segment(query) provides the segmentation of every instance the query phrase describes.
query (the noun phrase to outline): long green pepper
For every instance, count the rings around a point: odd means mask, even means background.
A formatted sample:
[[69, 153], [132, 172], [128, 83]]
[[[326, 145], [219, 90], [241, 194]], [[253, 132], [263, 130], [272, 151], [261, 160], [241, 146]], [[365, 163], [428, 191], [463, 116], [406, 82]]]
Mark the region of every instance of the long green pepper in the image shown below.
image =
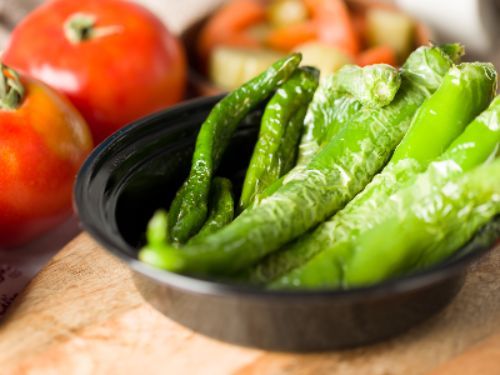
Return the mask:
[[183, 243], [199, 231], [206, 219], [208, 208], [208, 200], [212, 178], [231, 137], [240, 121], [256, 106], [272, 93], [276, 88], [290, 77], [297, 68], [301, 60], [301, 54], [293, 54], [278, 61], [263, 73], [229, 94], [216, 105], [202, 126], [197, 138], [190, 174], [186, 181], [178, 192], [171, 205], [169, 215], [170, 234], [174, 241]]
[[[312, 232], [303, 236], [278, 252], [271, 255], [249, 273], [249, 279], [258, 283], [268, 283], [284, 275], [295, 268], [300, 267], [291, 277], [284, 277], [284, 281], [291, 280], [294, 286], [302, 285], [300, 272], [318, 276], [314, 280], [320, 280], [321, 273], [314, 273], [313, 266], [306, 263], [319, 252], [328, 250], [331, 258], [321, 257], [328, 264], [342, 265], [344, 254], [335, 252], [334, 248], [343, 249], [341, 242], [352, 240], [357, 233], [376, 223], [377, 219], [372, 213], [386, 200], [388, 196], [409, 182], [418, 173], [424, 170], [432, 160], [436, 159], [477, 115], [487, 107], [494, 95], [496, 88], [496, 73], [492, 64], [480, 63], [466, 63], [450, 69], [437, 91], [423, 103], [417, 112], [407, 133], [397, 148], [390, 161], [383, 171], [374, 178], [372, 182], [343, 209], [329, 220], [321, 224]], [[339, 273], [331, 272], [332, 280]]]
[[[324, 241], [309, 241], [317, 246], [330, 242], [327, 238], [328, 229], [335, 235], [333, 245], [321, 248], [320, 252], [307, 262], [272, 282], [270, 287], [277, 288], [329, 288], [342, 286], [344, 269], [354, 254], [354, 246], [358, 241], [357, 237], [368, 229], [373, 228], [384, 219], [384, 212], [377, 209], [389, 199], [389, 195], [392, 191], [388, 190], [386, 195], [374, 195], [375, 200], [369, 200], [365, 196], [366, 203], [352, 209], [339, 212], [338, 217], [322, 226], [320, 234], [314, 238]], [[441, 167], [442, 171], [438, 176], [443, 180], [459, 175], [483, 163], [495, 155], [500, 143], [500, 97], [496, 97], [487, 109], [469, 124], [460, 136], [455, 139], [445, 152], [438, 159], [437, 167]], [[393, 164], [401, 173], [406, 173], [403, 167], [409, 161], [415, 166], [414, 159], [403, 159], [397, 163]], [[396, 182], [390, 185], [396, 187], [401, 186], [397, 181], [411, 181], [407, 176], [401, 177], [396, 175]], [[421, 170], [419, 163], [412, 172]]]
[[209, 201], [209, 210], [207, 219], [199, 232], [188, 241], [189, 244], [194, 243], [207, 236], [218, 231], [233, 220], [235, 208], [232, 193], [232, 184], [230, 180], [226, 178], [217, 177], [213, 179], [212, 186], [210, 191], [211, 195]]
[[381, 107], [390, 103], [395, 96], [401, 84], [401, 78], [399, 72], [389, 65], [377, 64], [367, 67], [345, 66], [335, 73], [326, 77], [319, 86], [308, 109], [304, 124], [305, 130], [299, 148], [298, 165], [306, 165], [321, 148], [347, 124], [350, 117], [360, 110], [362, 104], [368, 103], [375, 107]]
[[[421, 47], [411, 54], [404, 66], [401, 87], [392, 103], [380, 109], [363, 108], [337, 136], [311, 160], [304, 172], [284, 185], [254, 208], [246, 210], [231, 223], [213, 235], [206, 237], [202, 242], [179, 249], [167, 246], [159, 247], [153, 265], [173, 271], [191, 274], [231, 274], [248, 266], [319, 223], [339, 209], [366, 185], [375, 173], [382, 167], [409, 127], [412, 116], [425, 99], [439, 87], [443, 77], [452, 65], [450, 58], [438, 47]], [[141, 252], [139, 256], [147, 262], [152, 258]]]
[[362, 103], [374, 107], [382, 107], [390, 103], [394, 98], [401, 84], [401, 78], [398, 70], [389, 65], [378, 64], [366, 67], [346, 66], [323, 80], [316, 92], [308, 108], [304, 123], [304, 133], [300, 142], [297, 163], [288, 176], [284, 176], [273, 183], [255, 198], [253, 205], [258, 205], [261, 200], [271, 195], [281, 187], [285, 179], [289, 179], [291, 175], [300, 174], [315, 155], [336, 135], [348, 124], [350, 119], [361, 109]]
[[434, 162], [427, 173], [423, 174], [416, 184], [397, 193], [379, 211], [385, 211], [384, 218], [377, 226], [362, 234], [356, 242], [354, 250], [355, 255], [345, 267], [344, 286], [355, 286], [371, 284], [434, 264], [446, 258], [469, 241], [477, 230], [486, 224], [496, 215], [500, 213], [500, 158], [492, 163], [484, 165], [450, 180], [441, 176], [444, 166]]
[[[294, 118], [298, 110], [307, 105], [311, 100], [318, 85], [319, 79], [319, 71], [313, 68], [305, 67], [297, 70], [276, 92], [267, 104], [262, 120], [258, 139], [245, 177], [240, 202], [240, 209], [244, 209], [253, 201], [254, 197], [288, 171], [285, 167], [290, 165], [289, 158], [285, 151], [293, 151], [298, 141], [302, 118]], [[291, 132], [286, 137], [287, 129], [292, 126]]]

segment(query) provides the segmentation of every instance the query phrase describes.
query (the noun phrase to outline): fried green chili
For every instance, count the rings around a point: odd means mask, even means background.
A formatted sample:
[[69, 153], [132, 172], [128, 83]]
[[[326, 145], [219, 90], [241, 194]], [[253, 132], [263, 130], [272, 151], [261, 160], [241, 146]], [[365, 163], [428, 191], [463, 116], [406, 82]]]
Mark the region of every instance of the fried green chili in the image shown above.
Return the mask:
[[354, 250], [355, 255], [345, 266], [344, 282], [346, 286], [366, 285], [393, 277], [434, 264], [448, 257], [472, 238], [473, 234], [500, 212], [500, 159], [496, 159], [493, 163], [481, 166], [450, 180], [441, 176], [445, 168], [442, 162], [433, 163], [427, 173], [422, 175], [416, 184], [400, 191], [381, 207], [380, 211], [385, 210], [384, 219], [372, 229], [362, 234], [356, 242]]
[[[308, 262], [277, 279], [271, 285], [276, 288], [301, 288], [338, 287], [342, 285], [342, 278], [343, 270], [352, 255], [357, 236], [365, 230], [376, 226], [385, 216], [376, 213], [378, 207], [383, 205], [389, 199], [388, 195], [395, 190], [388, 190], [386, 195], [374, 195], [374, 199], [361, 198], [367, 203], [358, 206], [350, 203], [346, 209], [338, 213], [338, 217], [324, 225], [315, 239], [320, 241], [314, 242], [309, 239], [310, 245], [314, 243], [319, 245], [333, 242], [329, 238], [329, 230], [335, 235], [333, 245], [324, 247], [313, 257]], [[455, 139], [445, 152], [439, 157], [437, 166], [451, 166], [444, 169], [440, 175], [442, 179], [458, 175], [479, 165], [494, 156], [500, 143], [500, 97], [496, 97], [487, 109], [469, 124], [460, 136]], [[404, 174], [408, 170], [412, 174], [421, 167], [415, 168], [415, 159], [404, 159], [393, 165], [398, 172]], [[397, 181], [409, 181], [408, 176], [402, 176], [394, 175], [395, 182], [385, 181], [390, 186], [400, 186]], [[404, 169], [405, 165], [413, 166], [414, 169]]]
[[206, 221], [198, 233], [189, 240], [188, 243], [193, 243], [217, 231], [232, 221], [234, 217], [234, 200], [232, 194], [232, 186], [231, 181], [225, 178], [218, 177], [214, 178], [210, 192], [211, 194], [209, 201], [209, 213]]
[[[417, 112], [408, 131], [388, 164], [380, 174], [340, 212], [329, 220], [321, 224], [312, 232], [303, 236], [295, 242], [269, 257], [250, 272], [250, 280], [261, 283], [268, 283], [298, 267], [304, 270], [308, 267], [306, 262], [321, 251], [334, 247], [342, 248], [341, 242], [350, 240], [363, 229], [375, 222], [377, 218], [371, 213], [386, 200], [388, 196], [400, 188], [418, 173], [424, 170], [431, 161], [437, 158], [476, 116], [487, 107], [494, 95], [496, 88], [496, 73], [492, 64], [478, 63], [466, 63], [450, 69], [438, 90], [424, 102]], [[335, 250], [327, 250], [332, 256], [329, 263], [342, 263], [342, 258], [335, 256]], [[295, 286], [300, 286], [297, 270], [292, 279]]]
[[249, 266], [322, 221], [341, 208], [361, 190], [384, 164], [405, 133], [415, 112], [425, 99], [439, 87], [443, 77], [452, 65], [450, 58], [438, 47], [421, 47], [411, 54], [404, 66], [401, 87], [391, 104], [380, 109], [362, 108], [344, 129], [331, 140], [311, 161], [300, 175], [287, 182], [272, 195], [264, 199], [258, 206], [246, 210], [231, 223], [212, 235], [204, 238], [202, 242], [179, 249], [167, 246], [158, 247], [157, 252], [162, 259], [153, 265], [177, 272], [202, 275], [213, 274], [230, 274]]
[[301, 60], [300, 54], [292, 54], [274, 64], [263, 73], [229, 94], [216, 105], [202, 126], [197, 138], [190, 174], [186, 181], [178, 192], [170, 207], [169, 218], [170, 231], [172, 239], [177, 242], [185, 242], [193, 235], [197, 233], [205, 221], [208, 209], [208, 199], [212, 177], [217, 167], [230, 139], [239, 123], [248, 113], [252, 109], [266, 98], [296, 70]]
[[279, 88], [267, 104], [262, 120], [259, 136], [248, 168], [243, 186], [240, 202], [240, 209], [244, 209], [253, 201], [254, 197], [289, 170], [284, 170], [285, 164], [283, 157], [287, 156], [284, 151], [293, 149], [287, 145], [282, 144], [288, 140], [294, 147], [300, 135], [300, 127], [298, 133], [295, 128], [290, 134], [296, 138], [287, 140], [285, 136], [287, 128], [291, 125], [296, 126], [301, 125], [300, 118], [293, 124], [291, 120], [298, 109], [309, 103], [318, 85], [319, 73], [316, 69], [305, 67], [298, 70]]

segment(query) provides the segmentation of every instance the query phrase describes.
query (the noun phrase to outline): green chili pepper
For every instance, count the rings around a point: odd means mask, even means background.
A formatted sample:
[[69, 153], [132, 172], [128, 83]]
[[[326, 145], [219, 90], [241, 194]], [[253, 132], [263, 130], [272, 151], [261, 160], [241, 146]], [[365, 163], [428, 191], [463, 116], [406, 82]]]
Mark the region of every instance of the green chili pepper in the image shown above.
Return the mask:
[[[251, 272], [249, 278], [255, 282], [268, 283], [298, 267], [303, 270], [311, 266], [306, 263], [318, 253], [326, 249], [333, 259], [321, 258], [329, 264], [335, 262], [340, 265], [343, 261], [333, 248], [343, 248], [340, 242], [352, 240], [354, 235], [376, 221], [377, 217], [373, 217], [372, 212], [386, 200], [388, 196], [400, 188], [418, 173], [424, 170], [432, 160], [436, 159], [477, 115], [486, 108], [493, 97], [496, 89], [496, 73], [492, 64], [478, 63], [466, 63], [450, 69], [438, 90], [424, 102], [417, 112], [408, 131], [388, 164], [378, 176], [339, 213], [320, 225], [312, 232], [305, 235], [276, 253], [271, 255]], [[300, 285], [298, 274], [303, 271], [296, 271], [293, 278], [284, 278], [294, 280], [294, 285]]]
[[[297, 164], [290, 174], [299, 174], [316, 153], [334, 136], [345, 126], [349, 123], [349, 119], [361, 109], [362, 104], [374, 107], [381, 107], [390, 103], [396, 94], [401, 84], [401, 77], [396, 69], [388, 65], [377, 64], [362, 68], [355, 66], [346, 66], [323, 80], [315, 94], [313, 99], [309, 106], [304, 123], [305, 131], [299, 146], [299, 154]], [[266, 197], [272, 194], [282, 186], [285, 177], [277, 180], [256, 197], [253, 203], [254, 207]]]
[[140, 254], [140, 259], [146, 263], [155, 265], [156, 267], [163, 268], [176, 259], [168, 259], [168, 249], [170, 246], [171, 241], [168, 229], [168, 213], [164, 210], [158, 210], [149, 221], [146, 232], [146, 238], [147, 242], [146, 246], [141, 249]]
[[361, 68], [353, 65], [345, 66], [335, 73], [325, 78], [321, 83], [309, 107], [305, 122], [305, 131], [301, 141], [298, 161], [298, 165], [306, 165], [330, 138], [339, 132], [351, 116], [361, 109], [361, 104], [376, 107], [381, 107], [390, 103], [395, 96], [401, 84], [401, 78], [398, 70], [388, 65], [378, 64]]
[[212, 183], [211, 194], [209, 201], [209, 213], [206, 221], [198, 233], [188, 241], [189, 244], [193, 243], [217, 231], [232, 221], [234, 217], [234, 202], [232, 194], [232, 186], [231, 181], [225, 178], [215, 177]]
[[[349, 121], [361, 108], [361, 104], [356, 100], [349, 96], [343, 96], [336, 98], [331, 95], [327, 97], [325, 93], [321, 93], [321, 85], [308, 108], [304, 122], [304, 126], [306, 134], [303, 135], [299, 146], [297, 160], [294, 167], [286, 174], [267, 187], [264, 191], [257, 195], [252, 203], [252, 207], [257, 205], [265, 198], [271, 195], [275, 192], [282, 186], [285, 179], [289, 179], [294, 175], [299, 175], [305, 168], [307, 164], [320, 149], [324, 147], [328, 140], [332, 139]], [[323, 92], [327, 89], [323, 86]]]
[[[244, 209], [253, 201], [254, 197], [281, 176], [288, 171], [284, 169], [285, 165], [283, 144], [285, 140], [286, 129], [290, 126], [290, 121], [299, 108], [309, 103], [318, 85], [319, 77], [319, 71], [313, 68], [301, 68], [294, 73], [276, 92], [267, 105], [263, 116], [259, 136], [248, 168], [243, 186], [240, 202], [240, 208]], [[301, 132], [295, 132], [298, 137], [290, 143], [296, 143]], [[288, 144], [284, 149], [289, 149]], [[294, 122], [292, 125], [297, 126]]]
[[[306, 263], [301, 265], [279, 278], [271, 284], [273, 288], [296, 288], [341, 287], [343, 269], [353, 254], [354, 244], [357, 240], [357, 236], [365, 230], [375, 226], [385, 217], [375, 212], [389, 199], [389, 195], [401, 187], [401, 182], [411, 182], [416, 172], [421, 171], [421, 165], [418, 160], [409, 158], [401, 160], [390, 165], [398, 174], [383, 173], [376, 177], [383, 179], [382, 185], [388, 186], [386, 194], [373, 194], [373, 189], [369, 195], [363, 193], [360, 197], [360, 205], [355, 204], [357, 198], [336, 215], [333, 219], [319, 227], [316, 236], [304, 240], [308, 247], [302, 247], [309, 251], [320, 250]], [[443, 161], [451, 166], [444, 169], [440, 176], [444, 179], [461, 173], [477, 166], [494, 156], [500, 144], [500, 98], [498, 95], [486, 110], [470, 123], [459, 137], [455, 139], [445, 152], [439, 157], [437, 166], [443, 166]], [[271, 270], [268, 265], [269, 272], [276, 274], [282, 271]], [[283, 263], [273, 263], [275, 267], [283, 267]], [[288, 258], [295, 261], [289, 253]]]
[[309, 106], [304, 122], [304, 132], [299, 146], [298, 165], [306, 165], [325, 143], [328, 132], [332, 136], [342, 129], [345, 124], [344, 120], [361, 108], [361, 104], [355, 99], [349, 96], [338, 96], [333, 89], [333, 74], [324, 79], [320, 84]]
[[[158, 265], [172, 271], [199, 275], [216, 274], [231, 274], [246, 267], [295, 238], [334, 213], [357, 194], [384, 164], [409, 127], [412, 116], [428, 95], [436, 90], [452, 64], [450, 58], [438, 47], [421, 47], [410, 55], [402, 75], [402, 85], [392, 103], [380, 109], [362, 108], [344, 129], [327, 144], [311, 161], [301, 175], [286, 183], [272, 195], [262, 201], [258, 206], [246, 210], [231, 223], [213, 235], [204, 238], [202, 242], [181, 249], [158, 247], [158, 253], [164, 258]], [[425, 69], [419, 64], [427, 64]]]
[[442, 178], [443, 162], [435, 163], [426, 174], [422, 175], [416, 184], [397, 193], [379, 211], [385, 210], [384, 218], [377, 226], [362, 234], [356, 242], [354, 250], [355, 255], [345, 267], [344, 282], [346, 286], [354, 286], [370, 284], [433, 264], [446, 258], [470, 240], [476, 231], [491, 220], [495, 215], [500, 213], [500, 158], [493, 163], [481, 166], [454, 179]]
[[292, 54], [274, 64], [263, 73], [229, 94], [216, 105], [200, 129], [196, 143], [190, 175], [176, 196], [171, 205], [169, 216], [170, 232], [173, 240], [181, 243], [186, 241], [199, 230], [205, 221], [207, 214], [208, 199], [212, 176], [217, 167], [231, 137], [240, 121], [247, 115], [249, 111], [261, 102], [267, 97], [297, 69], [301, 59], [300, 54]]
[[307, 112], [307, 107], [305, 104], [295, 112], [285, 130], [285, 133], [283, 141], [278, 151], [278, 159], [283, 161], [282, 162], [280, 174], [282, 176], [290, 171], [295, 166], [298, 152], [298, 146], [303, 129], [304, 119]]
[[376, 108], [380, 108], [389, 104], [394, 98], [401, 84], [401, 78], [398, 70], [390, 65], [382, 64], [374, 64], [362, 68], [355, 65], [346, 65], [333, 75], [333, 90], [339, 93], [346, 93], [351, 95], [359, 101], [362, 105]]

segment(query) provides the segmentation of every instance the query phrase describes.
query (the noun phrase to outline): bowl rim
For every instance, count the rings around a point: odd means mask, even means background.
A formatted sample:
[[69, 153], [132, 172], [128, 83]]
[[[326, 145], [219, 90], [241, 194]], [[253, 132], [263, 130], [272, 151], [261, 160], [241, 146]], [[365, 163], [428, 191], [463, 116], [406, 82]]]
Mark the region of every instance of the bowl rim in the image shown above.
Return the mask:
[[[96, 167], [102, 159], [107, 157], [107, 150], [114, 150], [112, 146], [125, 138], [130, 134], [154, 121], [176, 112], [190, 111], [194, 107], [218, 102], [225, 94], [213, 96], [196, 98], [189, 100], [157, 112], [137, 120], [119, 130], [100, 143], [90, 154], [84, 162], [77, 175], [73, 193], [73, 203], [74, 209], [79, 218], [81, 227], [100, 245], [108, 252], [125, 263], [134, 271], [158, 283], [193, 293], [200, 294], [226, 296], [235, 295], [261, 299], [265, 298], [278, 300], [293, 299], [335, 298], [339, 300], [366, 299], [378, 298], [424, 288], [450, 278], [465, 270], [472, 263], [496, 247], [500, 243], [498, 239], [492, 246], [482, 246], [459, 257], [453, 258], [417, 272], [370, 285], [343, 289], [282, 290], [268, 290], [256, 286], [235, 284], [193, 277], [155, 268], [146, 264], [131, 256], [120, 246], [98, 225], [92, 222], [89, 213], [92, 209], [88, 203], [89, 191], [89, 186], [98, 171]], [[133, 246], [129, 245], [127, 251], [137, 251]]]

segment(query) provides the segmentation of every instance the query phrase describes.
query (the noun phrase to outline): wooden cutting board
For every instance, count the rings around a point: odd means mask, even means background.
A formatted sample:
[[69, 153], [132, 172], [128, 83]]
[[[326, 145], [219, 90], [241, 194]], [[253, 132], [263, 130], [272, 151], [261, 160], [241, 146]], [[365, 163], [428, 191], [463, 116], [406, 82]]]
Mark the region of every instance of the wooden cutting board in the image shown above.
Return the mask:
[[[19, 298], [0, 327], [0, 373], [5, 374], [273, 374], [341, 374], [410, 375], [425, 374], [487, 337], [500, 330], [500, 247], [477, 263], [469, 274], [464, 287], [452, 304], [434, 318], [398, 338], [373, 346], [347, 351], [300, 355], [266, 352], [230, 345], [196, 334], [161, 315], [144, 301], [133, 284], [129, 270], [99, 247], [88, 235], [82, 234], [64, 248], [33, 281]], [[490, 363], [494, 372], [480, 372], [484, 375], [500, 373], [498, 356], [493, 355], [478, 355], [482, 362]], [[442, 374], [461, 374], [460, 356], [458, 368], [451, 372], [445, 364]], [[499, 352], [500, 338], [490, 340]], [[472, 358], [476, 358], [481, 346], [473, 350]], [[465, 353], [465, 362], [469, 361], [470, 354]]]

